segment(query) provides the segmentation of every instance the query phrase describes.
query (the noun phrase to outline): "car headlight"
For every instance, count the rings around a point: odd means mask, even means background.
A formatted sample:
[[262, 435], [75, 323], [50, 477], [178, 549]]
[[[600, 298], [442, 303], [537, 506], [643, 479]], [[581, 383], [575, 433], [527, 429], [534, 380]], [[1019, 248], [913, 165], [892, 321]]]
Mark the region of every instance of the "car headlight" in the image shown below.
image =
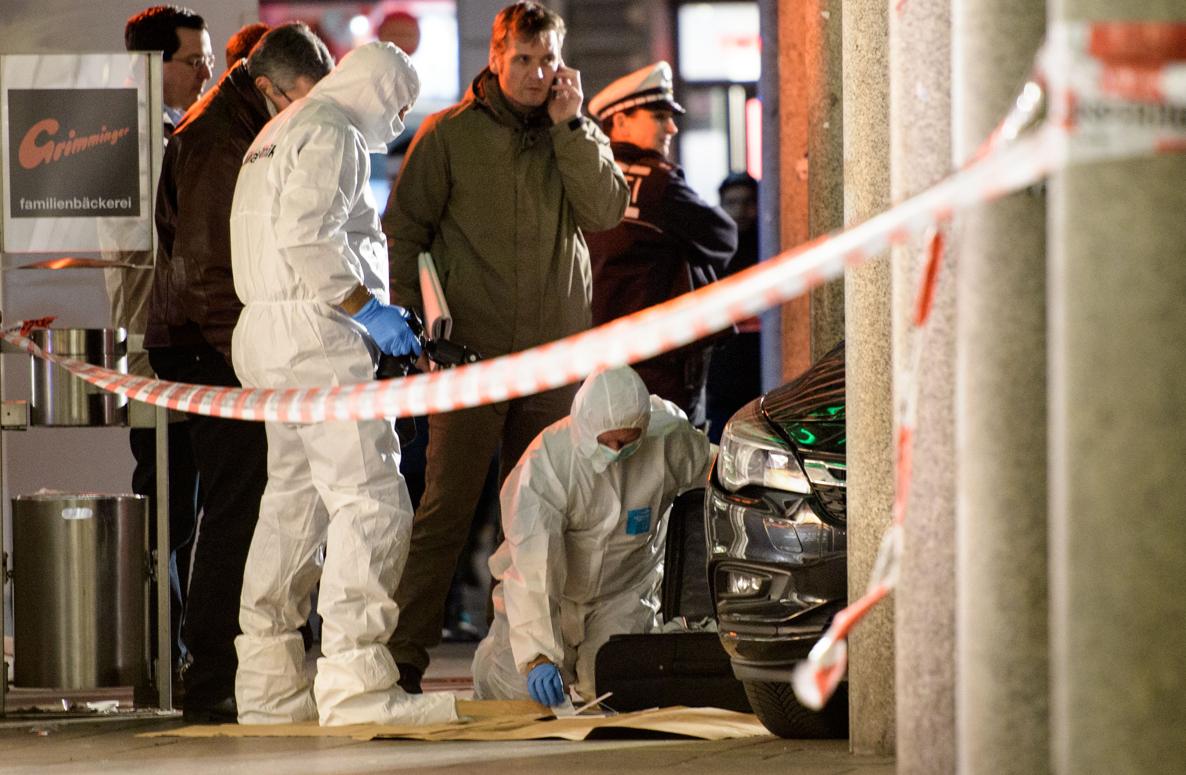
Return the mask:
[[760, 413], [760, 400], [755, 400], [743, 407], [726, 425], [722, 435], [717, 467], [719, 481], [726, 490], [733, 493], [752, 483], [783, 491], [804, 494], [810, 493], [810, 485], [792, 451], [788, 449], [784, 441], [772, 433]]

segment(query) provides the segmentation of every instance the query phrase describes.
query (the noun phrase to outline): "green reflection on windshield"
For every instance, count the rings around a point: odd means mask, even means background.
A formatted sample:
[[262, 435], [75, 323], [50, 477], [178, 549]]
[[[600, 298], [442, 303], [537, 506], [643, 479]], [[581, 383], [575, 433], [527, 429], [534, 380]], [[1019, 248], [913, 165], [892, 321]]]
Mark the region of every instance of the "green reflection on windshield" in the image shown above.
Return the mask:
[[809, 446], [816, 443], [817, 437], [813, 433], [803, 426], [797, 426], [790, 431], [792, 436], [798, 443]]

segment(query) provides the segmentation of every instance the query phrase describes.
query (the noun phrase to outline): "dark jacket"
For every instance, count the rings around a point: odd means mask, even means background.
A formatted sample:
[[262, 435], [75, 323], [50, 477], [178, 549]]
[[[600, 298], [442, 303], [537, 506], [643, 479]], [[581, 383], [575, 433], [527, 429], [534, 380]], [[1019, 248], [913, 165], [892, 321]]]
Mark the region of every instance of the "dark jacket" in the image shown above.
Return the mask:
[[462, 102], [428, 117], [416, 134], [390, 199], [382, 224], [388, 236], [393, 298], [398, 305], [421, 306], [417, 259], [421, 251], [433, 254], [453, 321], [452, 338], [490, 357], [538, 345], [588, 328], [591, 273], [583, 230], [607, 229], [619, 222], [629, 196], [604, 134], [587, 118], [555, 126], [542, 108], [525, 117], [512, 110], [499, 88], [497, 77], [486, 70], [475, 79]]
[[225, 74], [221, 81], [187, 112], [167, 146], [158, 187], [155, 219], [159, 242], [145, 344], [149, 348], [212, 345], [230, 360], [231, 336], [242, 307], [234, 288], [231, 267], [229, 217], [234, 190], [243, 155], [270, 117], [265, 99], [254, 85], [243, 61]]
[[[598, 325], [660, 303], [713, 282], [724, 272], [737, 246], [736, 224], [719, 208], [707, 204], [688, 186], [681, 168], [665, 159], [660, 153], [625, 143], [612, 143], [614, 155], [630, 186], [631, 200], [621, 224], [611, 230], [587, 235], [593, 270], [593, 324]], [[704, 410], [700, 402], [705, 378], [704, 360], [705, 344], [694, 344], [635, 365], [650, 391], [681, 406], [695, 424]]]

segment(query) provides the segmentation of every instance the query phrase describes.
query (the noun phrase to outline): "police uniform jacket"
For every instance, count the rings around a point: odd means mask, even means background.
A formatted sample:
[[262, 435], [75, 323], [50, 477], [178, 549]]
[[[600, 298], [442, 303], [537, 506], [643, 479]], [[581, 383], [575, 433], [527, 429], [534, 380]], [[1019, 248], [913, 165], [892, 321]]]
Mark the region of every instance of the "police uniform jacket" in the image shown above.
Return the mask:
[[[612, 143], [612, 149], [630, 187], [631, 199], [623, 220], [615, 229], [588, 235], [593, 268], [593, 324], [598, 325], [660, 303], [715, 281], [728, 265], [737, 245], [737, 227], [724, 211], [703, 201], [687, 183], [682, 169], [657, 152], [626, 143]], [[687, 399], [673, 384], [693, 389], [704, 379], [700, 369], [685, 370], [687, 355], [702, 353], [703, 347], [694, 346], [637, 365], [650, 390], [688, 410]]]

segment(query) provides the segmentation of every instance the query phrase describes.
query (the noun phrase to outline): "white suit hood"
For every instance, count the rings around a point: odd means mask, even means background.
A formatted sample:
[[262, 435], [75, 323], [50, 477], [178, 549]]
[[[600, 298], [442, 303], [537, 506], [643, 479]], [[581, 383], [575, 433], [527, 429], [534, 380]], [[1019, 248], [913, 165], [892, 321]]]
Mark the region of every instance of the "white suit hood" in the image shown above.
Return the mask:
[[387, 145], [403, 131], [404, 125], [398, 114], [405, 108], [413, 106], [419, 94], [420, 84], [418, 76], [407, 54], [391, 43], [376, 41], [363, 45], [347, 53], [335, 68], [310, 91], [309, 98], [332, 102], [349, 115], [352, 123], [361, 131], [371, 153], [385, 152]]
[[573, 445], [581, 456], [594, 459], [594, 468], [599, 471], [604, 470], [606, 464], [593, 456], [598, 446], [597, 437], [607, 431], [626, 428], [638, 428], [646, 434], [651, 412], [650, 398], [644, 382], [634, 370], [627, 366], [611, 369], [600, 368], [589, 376], [575, 397], [571, 414], [572, 423]]

